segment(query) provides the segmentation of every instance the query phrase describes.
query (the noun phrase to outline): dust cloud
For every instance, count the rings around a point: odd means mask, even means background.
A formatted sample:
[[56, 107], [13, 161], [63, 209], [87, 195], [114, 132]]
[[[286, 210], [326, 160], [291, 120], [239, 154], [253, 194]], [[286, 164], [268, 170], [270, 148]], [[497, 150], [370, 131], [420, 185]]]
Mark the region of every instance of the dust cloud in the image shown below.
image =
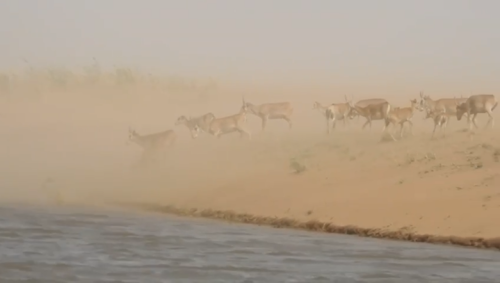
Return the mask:
[[[311, 86], [312, 91], [305, 94], [302, 89], [254, 89], [250, 86], [227, 83], [217, 89], [206, 92], [167, 92], [138, 87], [115, 90], [90, 89], [86, 90], [38, 91], [36, 96], [6, 94], [2, 96], [1, 119], [2, 124], [1, 201], [52, 204], [104, 205], [112, 203], [135, 203], [173, 206], [184, 209], [210, 209], [268, 217], [284, 217], [301, 221], [316, 221], [395, 231], [401, 229], [425, 234], [473, 237], [496, 237], [500, 229], [492, 224], [500, 209], [500, 196], [496, 190], [500, 181], [499, 144], [500, 134], [495, 130], [477, 130], [472, 134], [465, 131], [466, 122], [451, 118], [445, 135], [431, 140], [432, 120], [424, 120], [424, 112], [415, 112], [413, 135], [407, 134], [398, 143], [382, 139], [382, 121], [374, 121], [372, 129], [360, 130], [365, 118], [349, 120], [345, 127], [341, 121], [330, 135], [326, 135], [325, 119], [312, 107], [315, 100], [324, 104], [344, 101], [346, 95]], [[179, 115], [196, 116], [211, 112], [218, 117], [236, 114], [240, 109], [243, 97], [254, 104], [289, 101], [294, 106], [293, 127], [290, 131], [285, 120], [269, 120], [266, 132], [261, 132], [259, 118], [249, 114], [246, 125], [252, 134], [252, 139], [241, 138], [237, 133], [225, 135], [218, 139], [205, 133], [193, 140], [186, 126], [173, 125]], [[169, 149], [163, 162], [147, 167], [136, 166], [141, 154], [141, 147], [128, 142], [128, 127], [134, 128], [142, 135], [173, 129], [177, 135], [176, 145]], [[410, 99], [419, 99], [419, 91], [395, 95], [371, 94], [355, 96], [347, 95], [347, 99], [386, 98], [393, 106], [410, 106]], [[486, 124], [486, 115], [478, 115], [479, 125]], [[304, 169], [295, 173], [297, 163]]]
[[[16, 93], [6, 93], [2, 96], [3, 158], [1, 171], [3, 172], [1, 197], [2, 201], [53, 202], [55, 197], [62, 198], [64, 203], [99, 203], [117, 201], [167, 201], [177, 194], [194, 193], [202, 187], [208, 189], [249, 176], [256, 171], [277, 166], [286, 168], [288, 164], [277, 164], [264, 160], [264, 165], [258, 160], [266, 157], [266, 152], [278, 150], [282, 142], [298, 137], [312, 135], [321, 139], [324, 135], [324, 120], [320, 114], [312, 110], [313, 99], [301, 99], [287, 100], [289, 93], [256, 95], [249, 94], [249, 88], [233, 87], [205, 93], [192, 92], [166, 93], [160, 91], [137, 87], [114, 90], [93, 89], [89, 90], [47, 90]], [[291, 101], [294, 106], [294, 129], [290, 132], [284, 120], [270, 121], [267, 133], [260, 134], [260, 119], [249, 115], [247, 127], [252, 134], [252, 141], [242, 139], [236, 134], [225, 135], [219, 140], [207, 134], [201, 134], [198, 139], [192, 139], [186, 126], [173, 124], [180, 115], [195, 117], [210, 112], [221, 117], [239, 113], [243, 98], [256, 104], [271, 101]], [[129, 127], [143, 135], [173, 129], [177, 136], [176, 145], [168, 150], [166, 161], [146, 169], [137, 167], [143, 150], [127, 139]]]

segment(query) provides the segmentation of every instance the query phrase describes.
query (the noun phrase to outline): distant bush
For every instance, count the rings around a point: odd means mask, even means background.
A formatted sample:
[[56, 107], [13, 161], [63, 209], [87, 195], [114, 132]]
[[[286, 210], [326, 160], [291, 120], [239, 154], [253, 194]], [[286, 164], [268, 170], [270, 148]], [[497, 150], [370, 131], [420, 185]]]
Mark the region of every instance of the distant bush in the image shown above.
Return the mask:
[[34, 92], [49, 92], [56, 91], [64, 93], [85, 90], [102, 91], [106, 93], [113, 92], [114, 89], [118, 92], [128, 89], [134, 90], [138, 93], [144, 94], [148, 92], [160, 93], [166, 95], [174, 93], [192, 93], [197, 97], [206, 97], [207, 93], [218, 89], [218, 82], [212, 78], [189, 78], [177, 75], [169, 75], [153, 74], [149, 72], [143, 73], [130, 67], [116, 67], [105, 72], [101, 67], [95, 58], [93, 64], [83, 67], [78, 70], [59, 67], [53, 67], [44, 69], [40, 68], [34, 68], [26, 61], [27, 67], [21, 72], [0, 71], [0, 94], [25, 95]]

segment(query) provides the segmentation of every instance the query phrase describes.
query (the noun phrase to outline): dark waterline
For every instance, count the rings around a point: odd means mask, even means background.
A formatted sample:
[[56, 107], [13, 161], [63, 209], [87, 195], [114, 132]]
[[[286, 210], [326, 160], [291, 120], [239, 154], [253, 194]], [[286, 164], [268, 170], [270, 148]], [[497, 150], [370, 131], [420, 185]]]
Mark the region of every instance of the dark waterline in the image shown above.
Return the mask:
[[228, 282], [452, 282], [500, 282], [500, 253], [492, 251], [382, 240], [290, 230], [283, 230], [256, 226], [179, 218], [155, 214], [135, 214], [112, 210], [92, 210], [45, 207], [0, 206], [0, 282]]

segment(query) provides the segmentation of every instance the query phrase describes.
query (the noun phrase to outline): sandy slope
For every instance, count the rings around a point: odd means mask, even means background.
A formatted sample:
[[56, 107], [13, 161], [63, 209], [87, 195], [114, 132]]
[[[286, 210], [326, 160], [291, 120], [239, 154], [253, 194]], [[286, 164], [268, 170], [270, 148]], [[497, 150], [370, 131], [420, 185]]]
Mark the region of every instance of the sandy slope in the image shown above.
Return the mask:
[[[380, 144], [372, 134], [344, 133], [347, 135], [329, 139], [319, 136], [306, 138], [293, 135], [270, 141], [265, 138], [252, 144], [240, 145], [233, 157], [222, 156], [228, 149], [218, 149], [214, 155], [222, 154], [220, 158], [210, 156], [216, 161], [208, 165], [197, 164], [201, 173], [193, 173], [197, 180], [190, 181], [184, 191], [171, 191], [165, 188], [165, 203], [180, 207], [225, 210], [264, 216], [288, 217], [303, 220], [317, 220], [343, 225], [352, 225], [395, 230], [406, 227], [416, 232], [440, 235], [495, 237], [500, 235], [500, 231], [496, 223], [500, 211], [499, 174], [500, 164], [494, 160], [497, 136], [485, 134], [470, 142], [463, 133], [453, 133], [445, 139], [432, 142], [422, 137], [416, 137], [396, 143]], [[294, 174], [289, 164], [291, 158], [296, 158], [308, 168], [302, 174]], [[172, 174], [171, 178], [175, 180], [175, 175], [181, 171]]]
[[[231, 115], [239, 109], [240, 97], [234, 96], [224, 102], [217, 100], [202, 103], [162, 101], [158, 98], [74, 101], [70, 99], [48, 99], [42, 103], [12, 102], [3, 105], [2, 138], [4, 144], [0, 151], [2, 157], [0, 198], [5, 201], [53, 202], [57, 190], [64, 202], [98, 203], [108, 201], [130, 201], [172, 205], [183, 208], [227, 210], [264, 216], [288, 217], [300, 220], [319, 220], [341, 225], [352, 225], [397, 230], [402, 228], [419, 233], [471, 237], [500, 237], [500, 225], [495, 225], [500, 219], [500, 150], [498, 130], [478, 131], [471, 137], [462, 130], [466, 124], [452, 119], [447, 136], [430, 141], [431, 120], [422, 121], [423, 113], [415, 114], [414, 134], [396, 142], [381, 142], [382, 121], [374, 122], [372, 130], [360, 131], [363, 120], [353, 121], [345, 128], [340, 124], [332, 135], [326, 137], [323, 119], [311, 109], [313, 101], [331, 102], [332, 98], [296, 96], [291, 99], [296, 109], [293, 131], [288, 131], [285, 121], [270, 121], [267, 133], [260, 133], [260, 121], [255, 117], [249, 117], [248, 126], [254, 134], [252, 141], [240, 139], [238, 135], [228, 135], [218, 141], [207, 135], [191, 141], [186, 128], [173, 126], [174, 120], [181, 114], [198, 115], [212, 110], [217, 116]], [[126, 145], [127, 125], [132, 125], [145, 134], [175, 127], [180, 139], [162, 166], [145, 170], [132, 169], [131, 165], [141, 152], [137, 146]], [[410, 97], [389, 97], [393, 104], [404, 106]], [[304, 172], [295, 175], [291, 160], [307, 167]], [[266, 101], [283, 101], [286, 94], [274, 97], [268, 97]], [[48, 176], [55, 181], [44, 187], [40, 186]], [[486, 117], [479, 115], [480, 124], [486, 123]], [[263, 97], [254, 97], [256, 103], [264, 101]]]

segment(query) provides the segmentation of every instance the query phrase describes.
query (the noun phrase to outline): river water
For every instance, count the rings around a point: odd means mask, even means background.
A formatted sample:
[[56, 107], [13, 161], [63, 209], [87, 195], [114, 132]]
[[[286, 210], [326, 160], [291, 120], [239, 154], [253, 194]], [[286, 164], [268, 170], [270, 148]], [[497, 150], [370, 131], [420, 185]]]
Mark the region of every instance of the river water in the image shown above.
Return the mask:
[[385, 282], [500, 282], [500, 252], [494, 251], [379, 240], [339, 235], [315, 233], [174, 217], [151, 213], [131, 213], [117, 210], [14, 206], [0, 206], [0, 282], [48, 282], [52, 283], [103, 282], [232, 282]]

